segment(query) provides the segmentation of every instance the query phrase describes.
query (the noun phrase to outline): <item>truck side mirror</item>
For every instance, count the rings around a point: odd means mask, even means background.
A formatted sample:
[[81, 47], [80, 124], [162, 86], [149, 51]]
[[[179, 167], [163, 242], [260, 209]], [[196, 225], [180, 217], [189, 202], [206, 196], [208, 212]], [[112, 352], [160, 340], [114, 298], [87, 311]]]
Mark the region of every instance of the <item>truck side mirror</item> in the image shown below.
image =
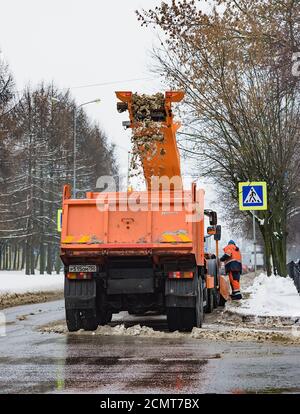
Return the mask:
[[209, 215], [209, 221], [211, 226], [216, 226], [217, 224], [217, 213], [215, 211], [211, 211]]
[[216, 231], [214, 235], [214, 240], [216, 241], [220, 241], [221, 239], [221, 233], [222, 233], [221, 229], [221, 225], [217, 225], [216, 227]]

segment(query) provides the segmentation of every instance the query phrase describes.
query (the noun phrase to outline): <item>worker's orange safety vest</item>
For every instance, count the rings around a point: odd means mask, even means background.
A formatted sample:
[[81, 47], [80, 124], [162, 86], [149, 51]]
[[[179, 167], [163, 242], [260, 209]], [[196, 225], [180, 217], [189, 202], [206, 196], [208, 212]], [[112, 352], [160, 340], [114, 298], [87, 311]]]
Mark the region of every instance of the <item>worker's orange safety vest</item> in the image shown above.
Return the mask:
[[225, 259], [225, 264], [227, 264], [233, 261], [236, 261], [241, 263], [242, 261], [241, 253], [239, 249], [237, 251], [237, 247], [235, 245], [231, 244], [229, 245], [227, 245], [224, 249], [225, 255], [226, 253], [229, 257], [230, 256], [226, 261]]

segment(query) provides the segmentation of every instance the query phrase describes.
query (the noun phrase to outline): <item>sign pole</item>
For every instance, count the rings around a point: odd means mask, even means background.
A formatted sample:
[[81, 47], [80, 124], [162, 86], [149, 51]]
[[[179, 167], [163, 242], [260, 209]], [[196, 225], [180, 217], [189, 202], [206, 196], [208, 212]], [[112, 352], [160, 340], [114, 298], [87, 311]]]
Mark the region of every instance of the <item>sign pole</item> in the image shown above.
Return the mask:
[[242, 211], [251, 211], [253, 218], [253, 226], [254, 262], [254, 272], [256, 277], [257, 271], [257, 246], [256, 233], [255, 210], [268, 210], [267, 193], [267, 183], [263, 181], [257, 182], [247, 182], [241, 182], [238, 184], [239, 202], [239, 209]]
[[256, 239], [256, 230], [255, 215], [253, 211], [252, 210], [253, 222], [253, 235], [254, 253], [254, 270], [255, 276], [256, 278], [257, 268], [257, 255], [256, 244], [257, 246]]

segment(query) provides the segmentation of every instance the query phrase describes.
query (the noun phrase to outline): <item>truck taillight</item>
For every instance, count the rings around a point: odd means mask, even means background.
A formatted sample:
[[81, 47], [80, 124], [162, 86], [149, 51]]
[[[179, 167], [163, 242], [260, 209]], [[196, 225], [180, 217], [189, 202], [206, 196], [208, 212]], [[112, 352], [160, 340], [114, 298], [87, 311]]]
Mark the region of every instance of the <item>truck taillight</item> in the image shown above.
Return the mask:
[[67, 274], [67, 278], [70, 279], [79, 279], [81, 280], [92, 279], [92, 273], [88, 272], [75, 272], [77, 273], [73, 272], [68, 272]]
[[194, 272], [192, 271], [177, 271], [173, 272], [169, 272], [168, 274], [168, 278], [171, 279], [179, 279], [184, 278], [189, 279], [193, 278], [194, 274]]

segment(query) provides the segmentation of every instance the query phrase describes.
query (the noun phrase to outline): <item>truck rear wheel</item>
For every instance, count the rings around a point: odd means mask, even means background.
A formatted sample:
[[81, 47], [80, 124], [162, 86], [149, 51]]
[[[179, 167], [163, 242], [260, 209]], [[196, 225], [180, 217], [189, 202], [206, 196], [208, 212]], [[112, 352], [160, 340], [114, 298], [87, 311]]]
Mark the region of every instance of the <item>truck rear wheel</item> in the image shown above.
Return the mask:
[[81, 318], [80, 313], [80, 311], [76, 309], [66, 309], [66, 319], [67, 327], [69, 332], [73, 332], [77, 331], [82, 328]]
[[81, 315], [82, 321], [82, 325], [84, 330], [87, 331], [94, 331], [96, 330], [98, 326], [98, 322], [97, 317], [94, 312], [93, 310], [85, 310], [81, 312], [83, 314]]
[[195, 327], [201, 328], [203, 321], [203, 290], [201, 284], [201, 280], [199, 280], [197, 284], [197, 289], [194, 307], [167, 307], [167, 319], [168, 327], [171, 332], [177, 331], [186, 331], [190, 332]]
[[222, 307], [224, 307], [226, 303], [226, 301], [222, 295], [220, 293], [219, 300], [219, 304], [218, 305]]
[[112, 312], [107, 310], [100, 310], [97, 316], [98, 320], [98, 324], [102, 326], [106, 325], [111, 322], [112, 318]]
[[108, 299], [106, 294], [103, 290], [99, 288], [97, 292], [97, 320], [99, 325], [103, 326], [108, 324], [112, 319], [112, 311], [108, 309]]

